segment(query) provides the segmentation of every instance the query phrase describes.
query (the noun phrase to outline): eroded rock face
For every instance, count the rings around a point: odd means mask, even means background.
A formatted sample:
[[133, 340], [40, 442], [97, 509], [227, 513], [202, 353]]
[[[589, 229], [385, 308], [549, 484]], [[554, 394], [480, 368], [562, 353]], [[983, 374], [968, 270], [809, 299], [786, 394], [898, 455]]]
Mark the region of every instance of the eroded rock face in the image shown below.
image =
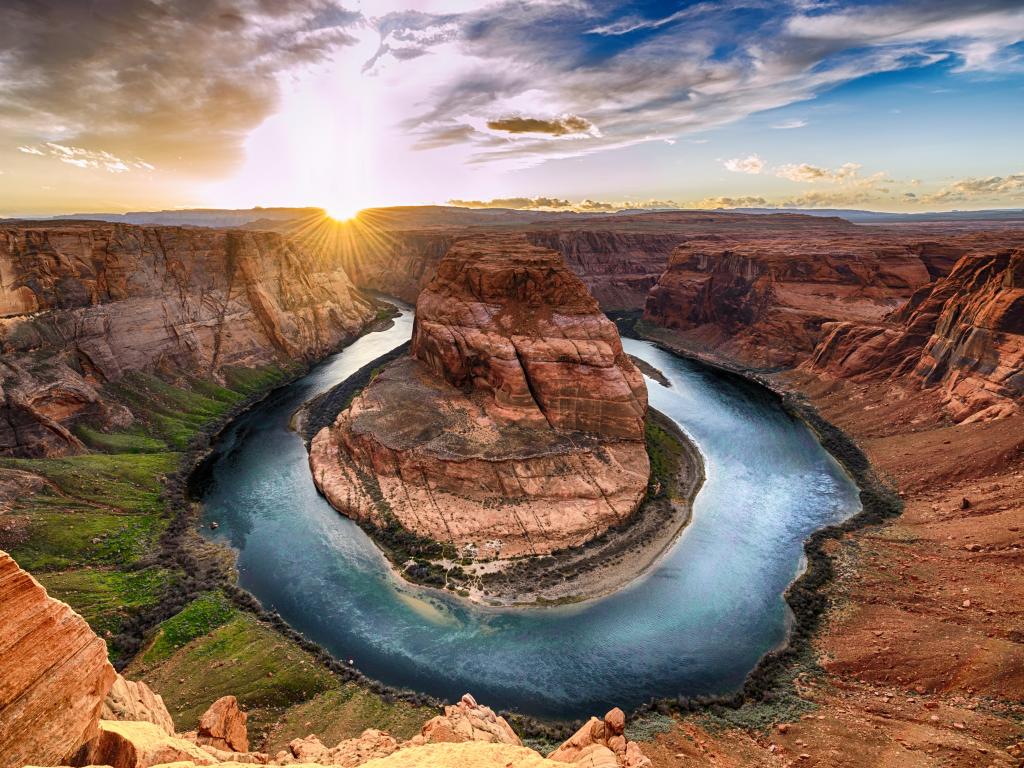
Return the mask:
[[647, 397], [642, 375], [624, 354], [614, 325], [603, 316], [579, 279], [570, 272], [555, 252], [531, 246], [522, 236], [460, 240], [446, 255], [435, 279], [419, 298], [411, 357], [388, 366], [311, 444], [310, 457], [315, 481], [335, 507], [353, 517], [381, 525], [393, 514], [407, 530], [456, 545], [468, 557], [543, 553], [584, 542], [632, 515], [642, 497], [650, 471], [642, 436]]
[[71, 763], [77, 766], [102, 765], [117, 768], [148, 768], [169, 763], [188, 762], [196, 766], [213, 765], [221, 762], [193, 743], [177, 736], [168, 734], [156, 724], [143, 721], [110, 721], [104, 720], [99, 722], [99, 733], [81, 751]]
[[951, 415], [957, 421], [981, 420], [1006, 416], [1019, 410], [1024, 390], [1024, 249], [1014, 248], [983, 255], [967, 255], [958, 262], [949, 275], [916, 292], [903, 306], [879, 323], [837, 323], [826, 327], [827, 334], [807, 368], [826, 375], [851, 379], [904, 381], [918, 388], [937, 387]]
[[169, 735], [173, 735], [175, 731], [173, 720], [165, 705], [161, 696], [153, 692], [145, 682], [128, 680], [118, 674], [114, 683], [104, 700], [100, 717], [105, 720], [142, 721], [153, 723]]
[[369, 303], [358, 295], [342, 268], [299, 248], [279, 234], [87, 223], [42, 223], [0, 227], [0, 454], [56, 455], [80, 447], [69, 426], [85, 417], [104, 427], [120, 428], [133, 421], [130, 410], [110, 400], [103, 388], [133, 371], [191, 375], [216, 379], [226, 367], [315, 359], [329, 352], [375, 314]]
[[946, 238], [862, 229], [857, 230], [772, 232], [742, 237], [716, 235], [693, 239], [676, 248], [668, 268], [646, 299], [644, 320], [677, 332], [685, 342], [753, 365], [794, 366], [808, 359], [824, 334], [823, 326], [832, 322], [874, 323], [896, 309], [917, 290], [948, 272], [956, 258], [1013, 238], [1011, 234], [997, 232], [951, 234]]
[[0, 552], [0, 724], [0, 768], [17, 768], [28, 763], [59, 765], [66, 762], [83, 744], [95, 736], [103, 700], [114, 681], [116, 673], [108, 661], [105, 643], [93, 633], [85, 621], [66, 604], [48, 597], [44, 588], [4, 552]]

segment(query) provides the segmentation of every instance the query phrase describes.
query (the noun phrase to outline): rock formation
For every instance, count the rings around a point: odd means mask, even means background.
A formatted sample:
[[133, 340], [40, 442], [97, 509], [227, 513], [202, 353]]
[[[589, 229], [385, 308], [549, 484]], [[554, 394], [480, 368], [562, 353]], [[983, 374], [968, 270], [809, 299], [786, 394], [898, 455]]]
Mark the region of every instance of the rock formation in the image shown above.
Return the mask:
[[555, 252], [531, 246], [522, 236], [463, 239], [452, 247], [439, 266], [437, 276], [420, 295], [410, 357], [395, 362], [382, 371], [334, 422], [314, 437], [309, 451], [315, 482], [334, 506], [349, 516], [384, 527], [395, 518], [406, 530], [459, 547], [464, 557], [539, 554], [582, 543], [631, 516], [644, 493], [650, 469], [643, 441], [647, 402], [643, 377], [623, 352], [616, 329]]
[[625, 715], [621, 709], [615, 708], [606, 714], [602, 721], [594, 716], [578, 730], [571, 738], [549, 755], [549, 759], [558, 762], [614, 768], [651, 768], [651, 761], [645, 756], [636, 743], [627, 740], [624, 733], [625, 725]]
[[202, 745], [211, 746], [221, 750], [236, 752], [248, 752], [249, 748], [246, 722], [247, 714], [239, 709], [237, 699], [233, 696], [225, 696], [214, 702], [200, 719], [197, 734], [197, 742]]
[[154, 693], [145, 682], [128, 680], [118, 674], [114, 683], [104, 700], [101, 712], [101, 719], [107, 720], [145, 721], [155, 724], [168, 735], [173, 735], [175, 731], [173, 720], [160, 695]]
[[485, 233], [501, 234], [522, 233], [532, 244], [558, 251], [605, 311], [642, 308], [648, 292], [665, 269], [674, 246], [712, 233], [736, 237], [761, 236], [771, 232], [812, 233], [823, 231], [855, 231], [859, 228], [840, 219], [792, 214], [752, 215], [724, 212], [671, 211], [597, 216], [552, 217], [537, 213], [526, 219], [490, 221], [475, 210], [467, 220], [437, 212], [427, 216], [410, 211], [386, 215], [382, 212], [368, 212], [339, 239], [342, 262], [355, 283], [414, 303], [420, 291], [425, 288], [450, 245], [458, 239]]
[[8, 225], [0, 229], [0, 454], [55, 455], [80, 446], [69, 427], [85, 417], [104, 427], [124, 427], [133, 420], [130, 410], [111, 400], [104, 388], [134, 370], [217, 379], [225, 368], [318, 359], [374, 317], [374, 308], [356, 292], [343, 269], [273, 233], [69, 222]]
[[1019, 410], [1024, 390], [1024, 249], [1014, 248], [963, 257], [947, 276], [918, 290], [904, 305], [878, 323], [842, 322], [825, 326], [825, 335], [807, 369], [843, 379], [905, 381], [918, 388], [937, 387], [951, 416], [958, 422], [1002, 417]]
[[28, 763], [60, 765], [97, 734], [97, 724], [104, 698], [115, 679], [115, 673], [107, 658], [106, 645], [68, 605], [48, 597], [45, 589], [4, 552], [0, 552], [0, 768], [18, 768]]
[[692, 347], [713, 349], [716, 353], [754, 365], [795, 366], [808, 358], [822, 337], [824, 324], [839, 321], [875, 323], [908, 299], [917, 290], [948, 271], [954, 259], [995, 242], [1007, 242], [1005, 233], [978, 233], [951, 236], [938, 243], [932, 236], [858, 228], [854, 230], [770, 232], [744, 236], [716, 234], [690, 240], [675, 250], [668, 267], [646, 299], [644, 318], [648, 323], [675, 331], [680, 339]]
[[456, 705], [445, 707], [444, 715], [433, 718], [423, 726], [421, 736], [427, 743], [444, 742], [457, 743], [471, 741], [506, 744], [521, 746], [522, 742], [504, 718], [497, 715], [488, 707], [479, 705], [471, 694], [465, 694]]

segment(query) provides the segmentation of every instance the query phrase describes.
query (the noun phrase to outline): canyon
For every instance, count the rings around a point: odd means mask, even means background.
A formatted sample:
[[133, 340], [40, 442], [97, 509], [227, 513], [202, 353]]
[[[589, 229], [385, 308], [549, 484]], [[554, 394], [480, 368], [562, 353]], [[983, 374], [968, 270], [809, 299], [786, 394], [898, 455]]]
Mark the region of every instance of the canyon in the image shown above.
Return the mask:
[[[481, 233], [460, 219], [456, 226], [391, 229], [395, 250], [366, 246], [357, 260], [330, 255], [280, 233], [76, 222], [3, 224], [0, 245], [1, 453], [40, 460], [97, 458], [81, 428], [112, 434], [154, 426], [154, 417], [130, 395], [146, 374], [193, 394], [233, 380], [237, 370], [305, 365], [334, 350], [376, 317], [378, 307], [358, 289], [377, 288], [423, 303], [413, 354], [381, 372], [315, 446], [332, 471], [342, 443], [351, 444], [384, 492], [416, 470], [467, 494], [484, 470], [458, 475], [437, 466], [468, 444], [441, 440], [444, 427], [488, 432], [505, 461], [529, 462], [537, 445], [499, 439], [498, 425], [550, 433], [571, 494], [584, 491], [567, 477], [616, 465], [584, 458], [604, 450], [594, 432], [632, 452], [620, 460], [623, 513], [645, 490], [641, 394], [595, 303], [586, 303], [562, 267], [555, 280], [520, 278], [504, 283], [477, 235], [508, 237], [543, 264], [555, 249], [606, 310], [644, 310], [635, 331], [665, 346], [755, 377], [805, 403], [857, 440], [873, 464], [900, 489], [903, 515], [860, 531], [843, 531], [825, 547], [837, 577], [820, 592], [829, 607], [809, 657], [798, 658], [771, 697], [689, 715], [671, 708], [666, 729], [646, 735], [639, 747], [656, 765], [1017, 766], [1022, 758], [1024, 554], [1024, 426], [1021, 413], [1022, 232], [1006, 228], [865, 227], [825, 218], [692, 213], [593, 217], [570, 224], [528, 220]], [[38, 708], [0, 749], [23, 763], [60, 764], [73, 746], [103, 737], [111, 755], [132, 739], [163, 745], [172, 715], [186, 737], [221, 695], [251, 696], [250, 741], [270, 761], [346, 764], [423, 735], [425, 707], [408, 716], [416, 725], [396, 736], [380, 735], [398, 715], [390, 702], [340, 706], [306, 676], [300, 688], [310, 697], [293, 701], [289, 675], [318, 667], [273, 625], [242, 612], [165, 651], [166, 658], [131, 662], [168, 704], [148, 725], [126, 725], [157, 709], [156, 695], [115, 679], [97, 639], [68, 607], [39, 600], [42, 588], [0, 555], [2, 609], [19, 609], [69, 633], [58, 643], [18, 633], [15, 654], [2, 653], [0, 719], [12, 717], [18, 701]], [[540, 293], [548, 283], [568, 292], [540, 301], [541, 307], [572, 299], [586, 340], [602, 347], [586, 360], [604, 373], [586, 389], [563, 388], [566, 361], [551, 317], [524, 300], [514, 313], [481, 312], [477, 291]], [[74, 526], [83, 492], [42, 475], [52, 465], [19, 463], [0, 467], [0, 542], [22, 541], [5, 528], [29, 499], [44, 498]], [[532, 553], [582, 541], [619, 518], [599, 503], [586, 527], [538, 525], [544, 536], [517, 534], [487, 506], [484, 529], [463, 528], [449, 542], [503, 541], [503, 552]], [[549, 765], [516, 744], [454, 746], [430, 742], [395, 751], [387, 764]], [[608, 761], [619, 718], [610, 713], [562, 751]], [[249, 646], [293, 655], [278, 667], [254, 667], [236, 646], [223, 658], [215, 653], [237, 635]], [[473, 716], [446, 713], [446, 731], [494, 731], [496, 719], [463, 701]], [[235, 760], [186, 739], [175, 759], [212, 764]], [[371, 517], [380, 500], [335, 490], [336, 505], [358, 504]], [[387, 419], [395, 396], [417, 408], [417, 419]], [[114, 578], [110, 561], [90, 561], [75, 575]], [[496, 476], [488, 499], [505, 495], [517, 472]], [[145, 624], [149, 642], [174, 635], [171, 625]], [[48, 564], [36, 575], [58, 583], [69, 574]], [[65, 599], [92, 608], [90, 592], [68, 590]], [[431, 434], [430, 449], [411, 459], [403, 452]], [[431, 287], [434, 274], [454, 250], [443, 285]], [[419, 530], [431, 533], [454, 520], [439, 515]], [[305, 740], [308, 721], [331, 747]], [[140, 476], [132, 474], [117, 495], [136, 493]], [[373, 436], [384, 427], [395, 441], [383, 450]], [[522, 342], [499, 323], [530, 328]], [[128, 599], [116, 597], [118, 615], [134, 615]], [[535, 478], [547, 478], [553, 458], [544, 456]], [[411, 531], [419, 523], [401, 504]], [[43, 745], [41, 722], [55, 741]], [[26, 620], [5, 614], [4, 627]]]
[[59, 224], [3, 224], [0, 233], [0, 455], [57, 455], [84, 450], [74, 426], [82, 423], [102, 431], [127, 428], [136, 420], [129, 401], [119, 395], [117, 386], [139, 372], [179, 380], [191, 377], [220, 383], [232, 369], [308, 363], [336, 348], [375, 316], [376, 306], [357, 292], [343, 269], [311, 254], [276, 233], [70, 222]]
[[532, 245], [522, 235], [457, 239], [440, 262], [435, 277], [419, 295], [410, 355], [386, 366], [335, 420], [310, 441], [310, 462], [316, 483], [335, 507], [350, 516], [385, 528], [391, 515], [407, 531], [454, 547], [460, 558], [478, 559], [543, 554], [583, 544], [634, 514], [648, 486], [649, 465], [643, 439], [647, 402], [643, 377], [624, 353], [615, 328], [555, 251]]

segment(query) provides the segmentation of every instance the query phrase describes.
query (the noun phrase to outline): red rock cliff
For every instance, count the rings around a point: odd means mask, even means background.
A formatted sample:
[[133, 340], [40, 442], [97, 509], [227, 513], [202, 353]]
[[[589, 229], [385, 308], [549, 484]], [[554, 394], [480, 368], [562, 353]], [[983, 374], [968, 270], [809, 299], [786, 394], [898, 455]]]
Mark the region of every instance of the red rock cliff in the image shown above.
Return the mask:
[[1024, 393], [1024, 248], [1014, 248], [983, 255], [963, 256], [948, 276], [920, 289], [903, 306], [879, 323], [837, 323], [826, 326], [826, 335], [807, 367], [813, 371], [836, 377], [871, 380], [881, 378], [922, 388], [937, 387], [950, 414], [958, 422], [1005, 416], [1019, 410]]
[[95, 736], [104, 699], [117, 674], [108, 661], [105, 643], [93, 633], [85, 621], [66, 604], [48, 597], [44, 588], [17, 565], [9, 555], [0, 550], [0, 768], [18, 768], [28, 763], [39, 765], [63, 765], [86, 742]]
[[100, 389], [135, 370], [216, 378], [224, 367], [315, 359], [332, 349], [374, 315], [372, 306], [357, 294], [343, 269], [312, 256], [278, 234], [169, 227], [142, 227], [96, 223], [68, 224], [39, 223], [0, 228], [0, 453], [60, 454], [76, 444], [67, 426], [83, 416], [117, 427], [132, 418], [122, 406], [107, 402]]
[[704, 347], [751, 364], [793, 367], [808, 358], [823, 335], [822, 326], [833, 321], [875, 322], [897, 308], [917, 290], [949, 270], [953, 259], [973, 250], [979, 241], [1006, 239], [1002, 234], [954, 236], [938, 242], [934, 238], [864, 228], [848, 230], [756, 234], [745, 238], [712, 236], [691, 240], [676, 249], [668, 268], [647, 297], [644, 319], [650, 323], [676, 331], [682, 339], [696, 347]]
[[556, 253], [531, 246], [522, 236], [459, 240], [440, 263], [437, 276], [419, 298], [411, 356], [387, 367], [311, 444], [310, 460], [316, 483], [338, 509], [355, 518], [383, 524], [391, 513], [409, 530], [455, 545], [468, 556], [537, 554], [583, 543], [634, 513], [646, 489], [649, 467], [642, 434], [647, 395], [642, 376], [624, 354], [615, 327], [598, 311], [597, 304]]

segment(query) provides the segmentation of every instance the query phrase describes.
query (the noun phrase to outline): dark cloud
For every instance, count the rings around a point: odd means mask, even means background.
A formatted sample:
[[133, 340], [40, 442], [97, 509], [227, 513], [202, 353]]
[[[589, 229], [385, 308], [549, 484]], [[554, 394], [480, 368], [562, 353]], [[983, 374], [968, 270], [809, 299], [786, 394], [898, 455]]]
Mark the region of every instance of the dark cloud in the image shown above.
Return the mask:
[[563, 136], [573, 134], [585, 134], [593, 132], [595, 128], [593, 124], [585, 118], [574, 115], [567, 115], [551, 120], [513, 116], [496, 119], [487, 122], [487, 127], [493, 130], [517, 134], [547, 134], [553, 136]]
[[0, 112], [4, 131], [23, 144], [49, 140], [121, 157], [140, 157], [161, 167], [208, 174], [237, 161], [243, 136], [272, 112], [278, 96], [277, 74], [296, 66], [316, 62], [354, 40], [346, 29], [361, 22], [361, 16], [327, 0], [187, 0], [160, 3], [150, 0], [9, 0], [0, 5]]

